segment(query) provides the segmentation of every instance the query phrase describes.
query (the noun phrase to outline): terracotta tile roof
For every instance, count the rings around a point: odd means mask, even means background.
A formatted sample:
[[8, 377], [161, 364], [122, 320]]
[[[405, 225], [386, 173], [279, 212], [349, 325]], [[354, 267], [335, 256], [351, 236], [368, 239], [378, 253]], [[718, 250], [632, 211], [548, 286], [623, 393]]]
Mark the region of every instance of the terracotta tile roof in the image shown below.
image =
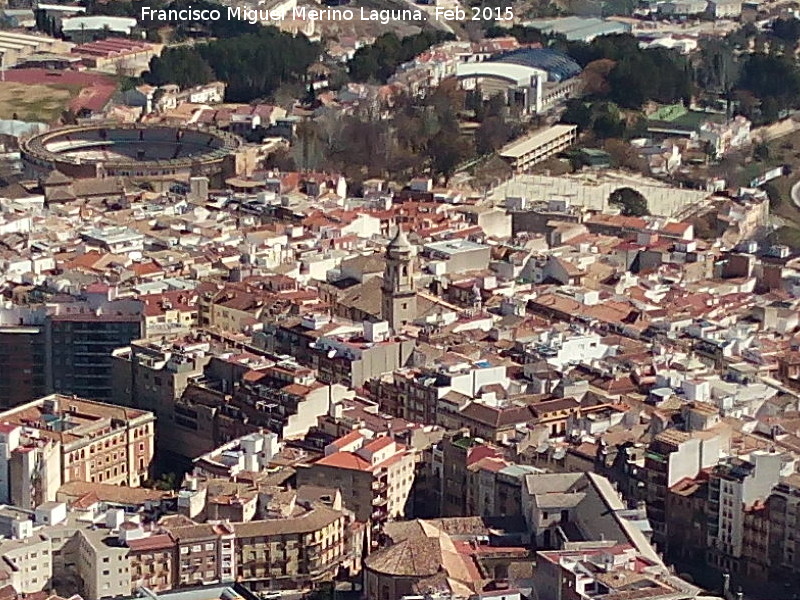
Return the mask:
[[371, 463], [357, 455], [351, 452], [337, 452], [321, 459], [313, 464], [321, 466], [351, 470], [366, 471], [371, 467]]

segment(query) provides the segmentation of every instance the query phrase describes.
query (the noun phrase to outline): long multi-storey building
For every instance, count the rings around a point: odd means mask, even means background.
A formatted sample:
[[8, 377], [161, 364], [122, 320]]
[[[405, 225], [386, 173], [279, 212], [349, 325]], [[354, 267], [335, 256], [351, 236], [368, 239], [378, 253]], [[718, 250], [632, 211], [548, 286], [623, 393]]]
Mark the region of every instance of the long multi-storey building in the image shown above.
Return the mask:
[[113, 351], [141, 337], [141, 318], [139, 314], [93, 313], [67, 314], [53, 315], [48, 321], [48, 340], [52, 349], [52, 391], [108, 402], [112, 400], [115, 384], [112, 375], [112, 355]]
[[334, 577], [345, 557], [346, 547], [345, 541], [346, 519], [343, 513], [320, 505], [315, 507], [299, 517], [290, 519], [274, 519], [242, 523], [234, 525], [235, 542], [236, 580], [256, 589], [302, 584], [311, 584]]
[[115, 406], [73, 397], [50, 395], [0, 413], [0, 496], [19, 506], [30, 508], [42, 502], [54, 500], [59, 486], [74, 481], [104, 483], [137, 487], [147, 478], [154, 453], [154, 415], [149, 412]]
[[[303, 503], [293, 504], [292, 516], [234, 523], [225, 521], [197, 523], [182, 517], [147, 526], [127, 520], [122, 509], [110, 509], [98, 515], [99, 524], [62, 523], [42, 530], [60, 538], [73, 538], [74, 572], [78, 575], [81, 594], [88, 600], [131, 595], [138, 589], [145, 588], [156, 592], [236, 581], [254, 590], [296, 587], [310, 587], [333, 578], [341, 567], [351, 562], [353, 552], [360, 553], [360, 544], [351, 542], [348, 513], [320, 504]], [[26, 559], [24, 565], [30, 578], [32, 562]], [[35, 592], [33, 584], [25, 588]]]

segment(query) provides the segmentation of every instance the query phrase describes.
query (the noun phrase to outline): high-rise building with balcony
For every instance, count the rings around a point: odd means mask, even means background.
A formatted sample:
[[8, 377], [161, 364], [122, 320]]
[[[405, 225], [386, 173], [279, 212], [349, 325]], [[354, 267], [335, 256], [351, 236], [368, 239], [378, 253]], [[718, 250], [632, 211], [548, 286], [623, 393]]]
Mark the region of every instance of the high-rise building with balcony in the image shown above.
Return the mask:
[[414, 479], [416, 452], [386, 436], [369, 439], [356, 430], [330, 443], [325, 449], [325, 457], [306, 467], [299, 468], [297, 474], [297, 485], [317, 485], [341, 489], [343, 501], [346, 507], [354, 512], [357, 520], [364, 522], [371, 521], [376, 532], [388, 519], [405, 516]]

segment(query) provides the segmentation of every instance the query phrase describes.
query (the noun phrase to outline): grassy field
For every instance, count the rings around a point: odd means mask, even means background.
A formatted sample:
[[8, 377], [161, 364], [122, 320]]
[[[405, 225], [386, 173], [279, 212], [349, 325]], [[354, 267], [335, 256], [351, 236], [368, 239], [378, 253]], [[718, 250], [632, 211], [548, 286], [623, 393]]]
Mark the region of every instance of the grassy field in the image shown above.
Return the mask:
[[0, 119], [11, 119], [16, 114], [17, 119], [29, 121], [37, 121], [49, 123], [58, 119], [66, 108], [70, 100], [78, 94], [78, 88], [69, 86], [32, 85], [10, 82], [0, 82]]

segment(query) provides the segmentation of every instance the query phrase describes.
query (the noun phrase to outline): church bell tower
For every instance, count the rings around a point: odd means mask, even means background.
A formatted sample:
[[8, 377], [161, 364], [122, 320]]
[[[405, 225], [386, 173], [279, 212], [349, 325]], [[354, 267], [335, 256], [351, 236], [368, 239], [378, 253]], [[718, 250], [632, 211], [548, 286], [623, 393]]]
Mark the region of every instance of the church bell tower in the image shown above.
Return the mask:
[[387, 247], [385, 260], [386, 266], [383, 279], [382, 292], [382, 318], [387, 321], [393, 331], [399, 330], [404, 324], [412, 322], [416, 317], [417, 310], [416, 303], [417, 298], [414, 285], [413, 266], [414, 247], [410, 243], [399, 226], [397, 232]]

